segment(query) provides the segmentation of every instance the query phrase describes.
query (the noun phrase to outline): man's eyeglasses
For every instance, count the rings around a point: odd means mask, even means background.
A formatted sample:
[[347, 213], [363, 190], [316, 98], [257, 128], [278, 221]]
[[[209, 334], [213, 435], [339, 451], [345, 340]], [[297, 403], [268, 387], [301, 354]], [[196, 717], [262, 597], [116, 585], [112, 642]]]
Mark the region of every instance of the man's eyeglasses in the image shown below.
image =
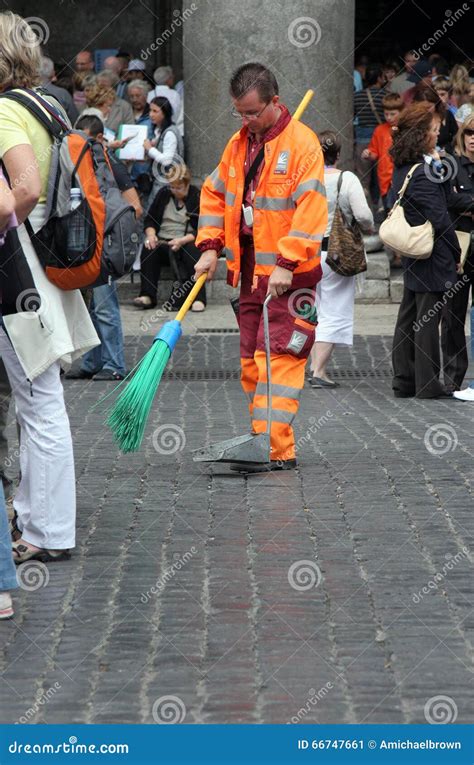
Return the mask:
[[245, 119], [249, 121], [254, 121], [260, 117], [271, 102], [268, 102], [262, 109], [259, 113], [240, 113], [234, 107], [231, 111], [231, 114], [234, 118], [239, 119]]

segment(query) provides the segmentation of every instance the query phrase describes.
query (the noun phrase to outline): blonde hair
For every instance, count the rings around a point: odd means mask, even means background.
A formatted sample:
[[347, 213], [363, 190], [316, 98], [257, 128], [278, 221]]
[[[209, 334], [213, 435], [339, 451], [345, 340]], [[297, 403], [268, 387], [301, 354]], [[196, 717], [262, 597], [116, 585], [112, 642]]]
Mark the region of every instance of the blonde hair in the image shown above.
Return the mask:
[[455, 137], [455, 145], [454, 152], [459, 156], [467, 156], [464, 140], [464, 134], [467, 129], [474, 129], [474, 113], [471, 113], [464, 121], [459, 128], [457, 133]]
[[468, 69], [462, 65], [456, 64], [451, 71], [450, 77], [453, 93], [458, 96], [465, 96], [469, 91], [470, 82]]
[[0, 12], [0, 86], [4, 89], [8, 87], [33, 87], [39, 83], [39, 73], [41, 56], [40, 43], [35, 33], [28, 23], [20, 16], [10, 11]]

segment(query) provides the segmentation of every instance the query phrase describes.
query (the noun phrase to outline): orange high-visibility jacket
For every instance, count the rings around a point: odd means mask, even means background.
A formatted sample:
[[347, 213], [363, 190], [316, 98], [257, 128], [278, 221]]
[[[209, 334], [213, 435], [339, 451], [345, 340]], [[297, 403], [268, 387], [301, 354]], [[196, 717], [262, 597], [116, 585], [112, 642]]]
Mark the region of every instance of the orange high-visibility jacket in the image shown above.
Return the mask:
[[[253, 234], [255, 253], [255, 276], [270, 275], [279, 256], [294, 264], [294, 274], [302, 274], [318, 267], [320, 263], [320, 249], [327, 222], [327, 205], [324, 184], [324, 165], [322, 151], [317, 137], [313, 131], [303, 124], [292, 119], [280, 134], [265, 144], [264, 165], [255, 192]], [[224, 250], [233, 286], [237, 286], [241, 269], [239, 235], [244, 184], [244, 166], [247, 142], [246, 128], [233, 135], [228, 143], [218, 166], [204, 182], [201, 193], [197, 245], [209, 239], [219, 239]]]

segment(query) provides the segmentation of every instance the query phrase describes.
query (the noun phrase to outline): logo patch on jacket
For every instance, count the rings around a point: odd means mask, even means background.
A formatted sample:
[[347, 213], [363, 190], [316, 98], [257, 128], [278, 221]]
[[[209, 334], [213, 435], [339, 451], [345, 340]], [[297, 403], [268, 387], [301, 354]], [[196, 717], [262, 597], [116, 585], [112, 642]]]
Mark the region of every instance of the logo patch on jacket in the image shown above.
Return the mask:
[[307, 339], [306, 335], [300, 332], [295, 330], [292, 334], [291, 338], [286, 348], [293, 351], [296, 353], [300, 353]]
[[288, 164], [289, 160], [290, 152], [289, 150], [284, 150], [279, 153], [277, 161], [274, 172], [276, 174], [286, 174], [288, 171]]

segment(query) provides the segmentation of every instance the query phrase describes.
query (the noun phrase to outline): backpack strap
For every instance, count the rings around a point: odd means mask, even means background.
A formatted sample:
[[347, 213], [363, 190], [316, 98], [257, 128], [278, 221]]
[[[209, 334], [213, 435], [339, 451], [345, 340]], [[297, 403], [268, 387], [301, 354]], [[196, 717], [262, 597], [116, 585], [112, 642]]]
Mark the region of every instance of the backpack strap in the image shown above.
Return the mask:
[[[66, 131], [70, 129], [66, 122], [62, 118], [52, 105], [32, 90], [24, 88], [22, 93], [15, 90], [11, 90], [0, 94], [0, 98], [6, 98], [14, 101], [25, 107], [29, 112], [33, 114], [54, 139], [58, 138]], [[51, 115], [52, 119], [49, 119], [39, 104]]]

